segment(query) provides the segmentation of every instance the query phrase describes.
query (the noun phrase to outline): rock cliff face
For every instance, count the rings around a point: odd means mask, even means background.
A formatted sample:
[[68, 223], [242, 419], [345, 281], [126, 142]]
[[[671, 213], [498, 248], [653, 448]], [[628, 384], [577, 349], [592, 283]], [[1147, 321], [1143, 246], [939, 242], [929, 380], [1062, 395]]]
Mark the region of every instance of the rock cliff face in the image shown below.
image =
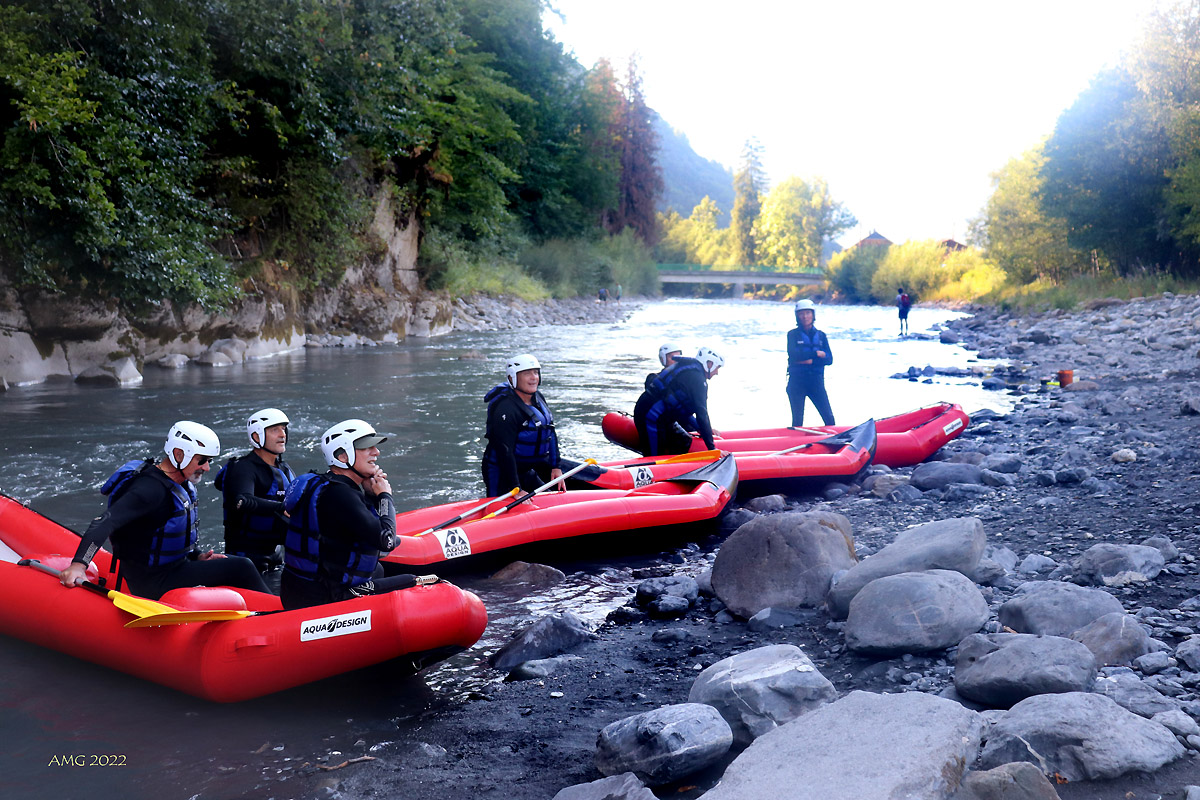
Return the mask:
[[393, 342], [412, 336], [427, 337], [446, 333], [454, 328], [454, 309], [449, 298], [422, 291], [415, 267], [419, 242], [416, 218], [398, 219], [387, 192], [383, 192], [377, 206], [371, 231], [383, 245], [378, 255], [350, 267], [335, 287], [321, 288], [300, 297], [285, 287], [247, 296], [225, 309], [207, 311], [195, 305], [179, 306], [165, 300], [152, 302], [148, 310], [137, 313], [122, 310], [115, 301], [92, 297], [70, 297], [37, 290], [17, 291], [0, 265], [0, 391], [10, 386], [39, 383], [52, 376], [125, 385], [138, 383], [147, 364], [176, 369], [192, 363], [215, 366], [264, 357], [310, 345], [359, 343], [364, 339]]

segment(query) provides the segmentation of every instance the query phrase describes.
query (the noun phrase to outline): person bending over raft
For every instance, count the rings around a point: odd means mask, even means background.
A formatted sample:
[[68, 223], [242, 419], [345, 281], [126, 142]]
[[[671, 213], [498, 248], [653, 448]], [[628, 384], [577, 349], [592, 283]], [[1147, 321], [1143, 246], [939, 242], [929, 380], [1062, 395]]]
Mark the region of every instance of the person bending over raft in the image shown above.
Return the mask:
[[281, 551], [287, 529], [283, 501], [286, 491], [296, 477], [283, 458], [287, 440], [288, 416], [278, 409], [268, 408], [257, 412], [247, 420], [247, 435], [252, 447], [251, 452], [230, 460], [218, 473], [214, 481], [215, 488], [223, 493], [225, 553], [248, 557], [261, 572], [271, 570], [283, 564]]
[[529, 492], [562, 476], [559, 447], [552, 413], [540, 391], [540, 364], [534, 355], [522, 354], [510, 359], [506, 367], [506, 383], [495, 386], [484, 398], [488, 405], [486, 432], [488, 443], [481, 463], [487, 496], [497, 496], [517, 487]]
[[806, 397], [811, 399], [826, 426], [836, 424], [824, 384], [824, 368], [832, 363], [832, 355], [828, 340], [824, 333], [815, 328], [815, 307], [810, 300], [800, 300], [794, 305], [797, 327], [787, 333], [788, 379], [786, 390], [791, 406], [793, 427], [803, 427], [804, 406]]
[[396, 547], [396, 511], [386, 473], [377, 465], [378, 445], [388, 440], [363, 420], [349, 419], [334, 425], [321, 436], [321, 451], [330, 468], [324, 475], [312, 472], [298, 477], [290, 486], [283, 503], [289, 516], [285, 547], [285, 566], [281, 581], [281, 599], [285, 609], [301, 608], [414, 586], [412, 575], [385, 577], [379, 558]]
[[646, 391], [640, 396], [634, 410], [634, 418], [639, 434], [640, 447], [645, 456], [686, 453], [690, 449], [692, 438], [686, 431], [696, 430], [709, 450], [714, 448], [713, 433], [707, 410], [707, 380], [715, 376], [724, 364], [723, 358], [709, 348], [702, 348], [695, 359], [679, 356], [674, 359], [674, 363], [649, 381]]
[[170, 429], [164, 448], [167, 457], [155, 463], [152, 459], [128, 461], [107, 479], [100, 492], [108, 496], [108, 509], [88, 526], [69, 567], [60, 572], [60, 580], [68, 588], [83, 584], [87, 567], [105, 542], [111, 538], [114, 556], [118, 559], [118, 586], [123, 579], [132, 593], [155, 600], [171, 589], [195, 586], [229, 586], [269, 592], [251, 560], [196, 549], [198, 526], [197, 496], [194, 485], [199, 483], [220, 451], [219, 439], [211, 429], [195, 422], [179, 421]]

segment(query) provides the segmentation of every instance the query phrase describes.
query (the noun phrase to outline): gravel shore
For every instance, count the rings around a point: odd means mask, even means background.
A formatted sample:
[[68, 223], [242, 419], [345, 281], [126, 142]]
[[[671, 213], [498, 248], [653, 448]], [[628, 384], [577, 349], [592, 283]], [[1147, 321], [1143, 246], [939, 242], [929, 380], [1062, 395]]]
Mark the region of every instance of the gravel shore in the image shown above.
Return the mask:
[[[1011, 414], [978, 413], [964, 434], [934, 457], [949, 464], [975, 465], [1002, 457], [1011, 465], [1001, 478], [958, 492], [945, 487], [880, 495], [872, 490], [879, 477], [822, 497], [765, 498], [726, 512], [723, 534], [706, 537], [634, 570], [630, 590], [643, 578], [672, 575], [698, 577], [702, 587], [725, 535], [743, 522], [780, 511], [831, 511], [849, 519], [859, 560], [877, 552], [911, 526], [936, 520], [974, 517], [982, 522], [994, 571], [980, 587], [990, 615], [983, 632], [1001, 631], [996, 610], [1027, 580], [1081, 581], [1080, 557], [1096, 543], [1137, 544], [1153, 536], [1164, 536], [1178, 552], [1153, 579], [1128, 578], [1102, 585], [1156, 642], [1161, 664], [1133, 674], [1193, 717], [1200, 715], [1200, 674], [1190, 670], [1177, 649], [1200, 631], [1200, 527], [1195, 516], [1200, 502], [1200, 297], [1161, 297], [1098, 304], [1087, 310], [1021, 316], [987, 309], [952, 324], [942, 338], [1012, 364], [989, 377], [996, 389], [1021, 395]], [[612, 722], [668, 704], [685, 703], [698, 672], [724, 658], [769, 644], [799, 646], [842, 697], [857, 689], [875, 693], [953, 694], [956, 648], [878, 659], [848, 649], [843, 622], [833, 620], [824, 609], [800, 609], [793, 623], [776, 629], [731, 617], [719, 600], [704, 592], [686, 613], [664, 619], [633, 602], [611, 614], [592, 640], [572, 649], [573, 658], [543, 678], [492, 684], [472, 699], [430, 712], [416, 740], [397, 742], [376, 760], [340, 774], [304, 773], [290, 780], [293, 796], [550, 798], [565, 787], [602, 778], [595, 765], [597, 733]], [[1185, 798], [1188, 785], [1200, 785], [1200, 759], [1191, 747], [1184, 756], [1151, 773], [1133, 772], [1111, 780], [1067, 782], [1054, 787], [1062, 798]], [[656, 797], [696, 798], [715, 786], [740, 749], [705, 769], [653, 790]], [[1047, 382], [1069, 368], [1074, 374], [1070, 386]], [[906, 484], [913, 469], [893, 473]]]

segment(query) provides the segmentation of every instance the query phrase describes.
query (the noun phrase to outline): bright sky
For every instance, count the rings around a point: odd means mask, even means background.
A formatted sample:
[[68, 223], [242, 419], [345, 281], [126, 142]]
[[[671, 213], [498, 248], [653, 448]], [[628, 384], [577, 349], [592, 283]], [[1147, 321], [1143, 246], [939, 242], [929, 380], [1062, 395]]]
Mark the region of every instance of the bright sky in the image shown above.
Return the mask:
[[638, 53], [647, 101], [671, 125], [685, 133], [698, 154], [736, 169], [745, 139], [756, 135], [765, 149], [764, 163], [772, 185], [791, 175], [826, 178], [831, 192], [861, 223], [840, 238], [848, 246], [875, 229], [893, 241], [966, 236], [967, 221], [978, 214], [991, 192], [990, 174], [1053, 132], [1055, 121], [1097, 73], [1140, 40], [1143, 18], [1159, 0], [664, 0], [550, 0], [567, 21], [546, 13], [545, 26], [587, 67], [606, 56], [622, 75], [630, 53]]

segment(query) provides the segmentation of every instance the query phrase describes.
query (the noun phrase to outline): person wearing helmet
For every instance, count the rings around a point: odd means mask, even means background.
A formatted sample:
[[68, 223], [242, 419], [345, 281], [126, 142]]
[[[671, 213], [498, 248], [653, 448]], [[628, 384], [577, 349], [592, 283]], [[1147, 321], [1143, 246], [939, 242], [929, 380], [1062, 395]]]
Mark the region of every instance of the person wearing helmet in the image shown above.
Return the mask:
[[[488, 406], [485, 436], [488, 440], [482, 462], [482, 472], [487, 495], [497, 496], [517, 487], [530, 491], [562, 476], [561, 461], [553, 415], [540, 391], [540, 362], [532, 354], [520, 354], [509, 359], [506, 366], [506, 382], [495, 386], [483, 397]], [[558, 489], [566, 490], [561, 483]]]
[[280, 409], [268, 408], [257, 412], [248, 419], [246, 429], [252, 450], [248, 453], [230, 460], [219, 471], [214, 481], [215, 488], [223, 494], [225, 538], [225, 553], [248, 557], [260, 571], [270, 571], [283, 564], [281, 551], [287, 527], [283, 506], [283, 498], [295, 475], [282, 456], [286, 448], [289, 419]]
[[635, 404], [634, 417], [638, 431], [641, 451], [647, 456], [685, 453], [691, 448], [692, 438], [688, 431], [696, 431], [709, 450], [715, 446], [707, 409], [707, 380], [715, 376], [724, 364], [723, 358], [709, 348], [701, 348], [696, 358], [678, 356], [659, 374], [648, 379], [646, 389]]
[[826, 334], [815, 328], [815, 306], [809, 299], [797, 301], [794, 308], [797, 327], [787, 333], [788, 374], [787, 393], [791, 406], [793, 427], [803, 426], [805, 400], [809, 397], [826, 425], [834, 425], [835, 421], [824, 384], [824, 368], [832, 363], [832, 354]]
[[291, 483], [284, 499], [288, 528], [285, 540], [285, 565], [281, 581], [281, 599], [285, 609], [308, 607], [373, 594], [379, 594], [414, 585], [413, 575], [385, 576], [379, 559], [397, 546], [396, 511], [386, 473], [378, 466], [379, 447], [389, 437], [378, 434], [372, 425], [356, 418], [333, 425], [322, 435], [320, 447], [329, 470], [324, 473], [309, 472]]
[[219, 439], [209, 427], [190, 421], [178, 421], [170, 430], [164, 446], [165, 457], [156, 463], [151, 459], [129, 461], [116, 471], [100, 489], [108, 498], [108, 509], [90, 524], [69, 566], [60, 573], [61, 583], [71, 588], [84, 582], [86, 569], [104, 543], [111, 538], [114, 556], [119, 560], [118, 585], [123, 579], [132, 593], [155, 600], [171, 589], [192, 586], [230, 586], [269, 592], [251, 560], [197, 549], [198, 518], [197, 497], [194, 486], [199, 483], [220, 451]]
[[683, 348], [673, 342], [667, 342], [660, 346], [658, 353], [658, 357], [663, 369], [656, 373], [653, 372], [648, 374], [645, 380], [645, 389], [649, 390], [654, 380], [659, 376], [668, 368], [674, 364], [676, 358], [682, 355]]

